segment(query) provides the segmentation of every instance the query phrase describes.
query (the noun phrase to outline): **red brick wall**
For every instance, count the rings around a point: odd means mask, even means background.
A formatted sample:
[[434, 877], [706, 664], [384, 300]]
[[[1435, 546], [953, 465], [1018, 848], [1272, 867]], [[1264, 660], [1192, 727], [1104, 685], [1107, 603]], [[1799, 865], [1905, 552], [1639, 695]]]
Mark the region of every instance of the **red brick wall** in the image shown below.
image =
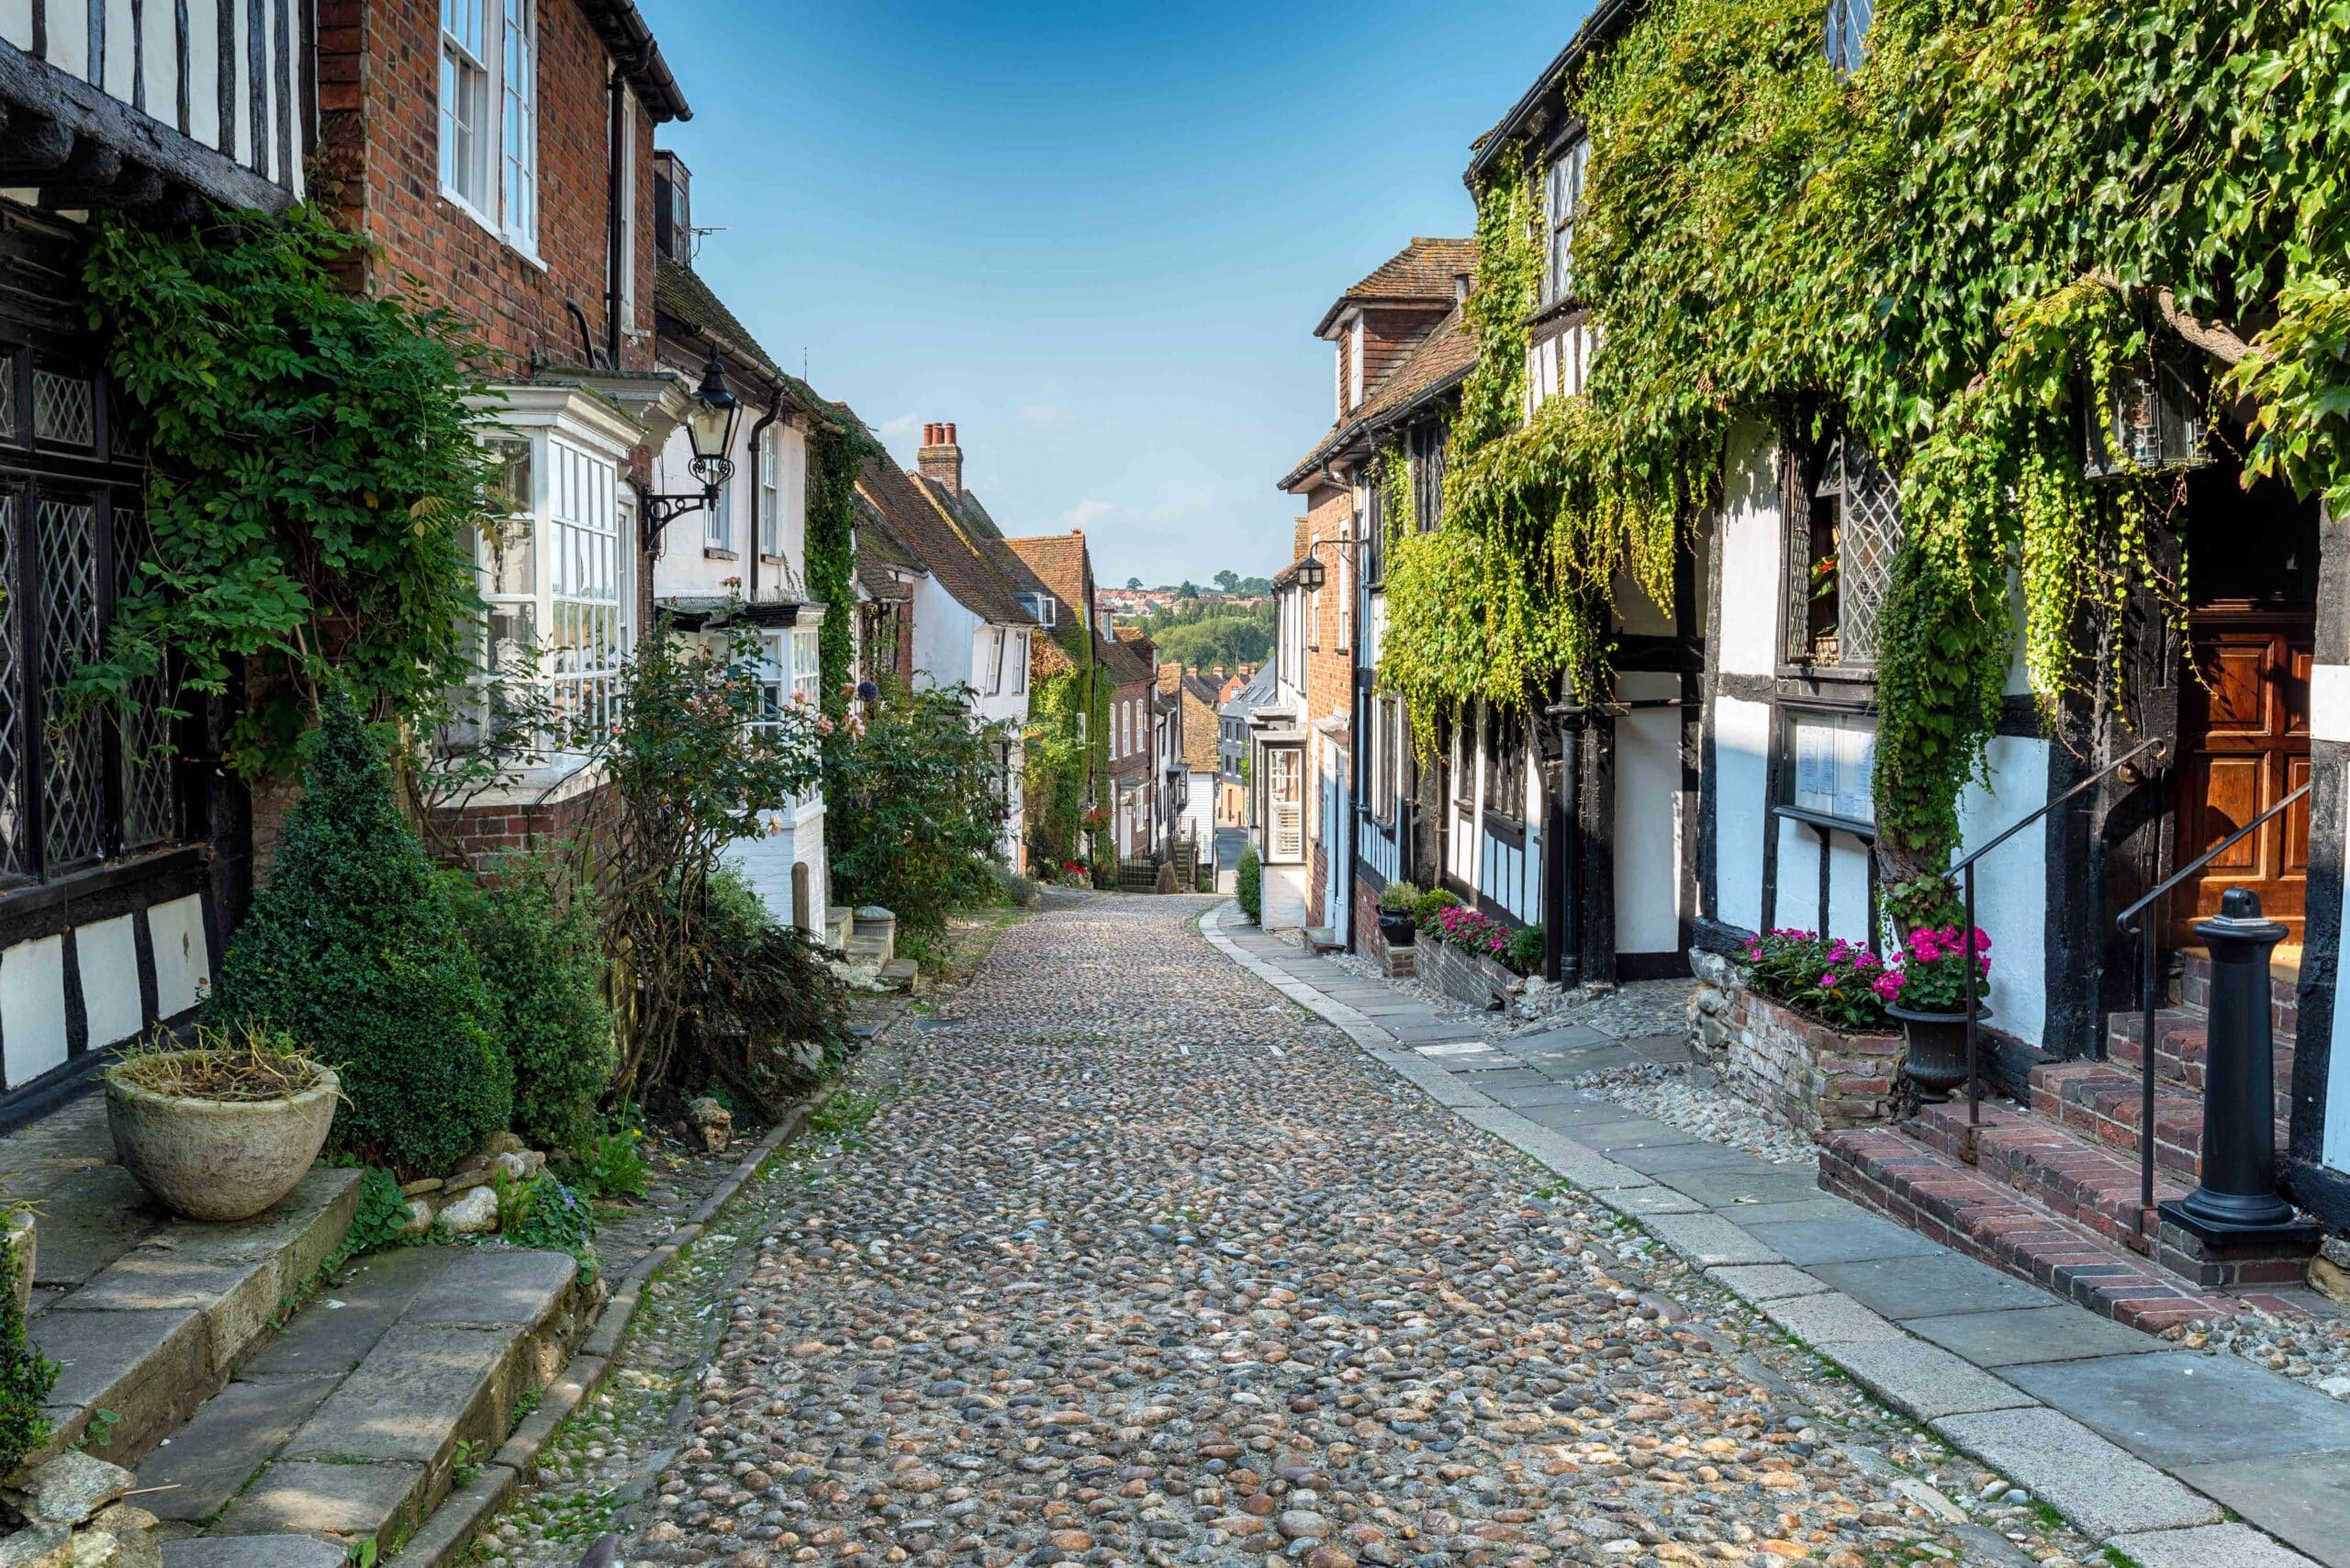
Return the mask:
[[613, 786], [602, 785], [563, 800], [545, 804], [481, 805], [442, 814], [434, 822], [435, 835], [444, 846], [477, 867], [500, 851], [547, 847], [593, 833], [599, 840], [617, 831], [621, 816], [619, 795]]
[[[527, 368], [533, 363], [580, 364], [578, 328], [564, 309], [567, 299], [586, 312], [599, 353], [606, 342], [610, 154], [606, 52], [574, 0], [540, 0], [538, 54], [539, 257], [543, 268], [514, 251], [439, 192], [438, 0], [318, 0], [320, 148], [312, 176], [315, 197], [382, 245], [385, 253], [370, 264], [369, 286], [384, 289], [413, 274], [435, 299], [476, 320], [487, 344]], [[653, 364], [653, 124], [639, 106], [634, 144], [635, 276], [633, 328], [647, 336], [622, 339], [622, 366], [642, 370]]]

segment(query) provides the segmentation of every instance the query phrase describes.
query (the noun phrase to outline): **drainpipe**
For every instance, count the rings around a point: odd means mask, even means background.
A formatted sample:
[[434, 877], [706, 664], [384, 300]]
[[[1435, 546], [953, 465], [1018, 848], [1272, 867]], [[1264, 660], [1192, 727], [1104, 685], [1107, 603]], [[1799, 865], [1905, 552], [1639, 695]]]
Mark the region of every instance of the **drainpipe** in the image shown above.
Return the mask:
[[782, 393], [779, 387], [772, 393], [767, 409], [750, 431], [749, 444], [754, 468], [750, 487], [750, 520], [748, 545], [749, 565], [747, 602], [756, 604], [760, 559], [760, 488], [755, 469], [760, 440], [764, 432], [780, 418]]
[[627, 119], [627, 72], [642, 65], [626, 65], [615, 56], [610, 69], [609, 119], [610, 143], [608, 177], [608, 232], [607, 347], [608, 369], [619, 370], [624, 334], [621, 321], [624, 226], [621, 218], [631, 193], [624, 190], [629, 129]]

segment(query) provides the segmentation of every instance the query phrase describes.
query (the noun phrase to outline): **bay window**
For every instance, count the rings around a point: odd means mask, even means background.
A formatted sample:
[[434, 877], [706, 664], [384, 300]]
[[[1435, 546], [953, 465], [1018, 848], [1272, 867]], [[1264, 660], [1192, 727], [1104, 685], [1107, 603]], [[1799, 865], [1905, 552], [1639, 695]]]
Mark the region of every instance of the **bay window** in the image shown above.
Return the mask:
[[538, 218], [537, 58], [536, 0], [442, 0], [440, 41], [439, 171], [442, 192], [515, 248], [535, 253]]

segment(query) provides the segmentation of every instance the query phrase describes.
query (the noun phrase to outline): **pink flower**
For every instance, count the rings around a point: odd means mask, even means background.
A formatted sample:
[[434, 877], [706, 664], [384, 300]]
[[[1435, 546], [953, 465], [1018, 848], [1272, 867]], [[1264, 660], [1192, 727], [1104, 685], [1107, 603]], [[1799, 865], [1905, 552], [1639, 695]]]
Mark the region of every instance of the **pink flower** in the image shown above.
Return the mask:
[[1889, 969], [1879, 975], [1871, 987], [1881, 1001], [1888, 1003], [1897, 1002], [1902, 988], [1903, 979], [1900, 971]]

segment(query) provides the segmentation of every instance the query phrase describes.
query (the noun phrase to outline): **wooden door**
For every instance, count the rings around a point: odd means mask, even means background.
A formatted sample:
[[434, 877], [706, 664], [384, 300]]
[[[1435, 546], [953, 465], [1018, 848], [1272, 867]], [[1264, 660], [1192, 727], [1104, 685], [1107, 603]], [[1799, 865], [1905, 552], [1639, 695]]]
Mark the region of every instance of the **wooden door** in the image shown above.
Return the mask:
[[[2314, 641], [2314, 613], [2210, 610], [2191, 613], [2188, 642], [2200, 680], [2190, 678], [2182, 689], [2177, 844], [2174, 865], [2187, 865], [2308, 781], [2311, 775], [2310, 690]], [[2310, 837], [2309, 802], [2306, 798], [2218, 857], [2198, 877], [2184, 882], [2170, 900], [2170, 940], [2175, 946], [2200, 946], [2193, 924], [2217, 913], [2225, 891], [2244, 887], [2258, 893], [2265, 914], [2289, 926], [2288, 946], [2299, 946], [2303, 919]]]

